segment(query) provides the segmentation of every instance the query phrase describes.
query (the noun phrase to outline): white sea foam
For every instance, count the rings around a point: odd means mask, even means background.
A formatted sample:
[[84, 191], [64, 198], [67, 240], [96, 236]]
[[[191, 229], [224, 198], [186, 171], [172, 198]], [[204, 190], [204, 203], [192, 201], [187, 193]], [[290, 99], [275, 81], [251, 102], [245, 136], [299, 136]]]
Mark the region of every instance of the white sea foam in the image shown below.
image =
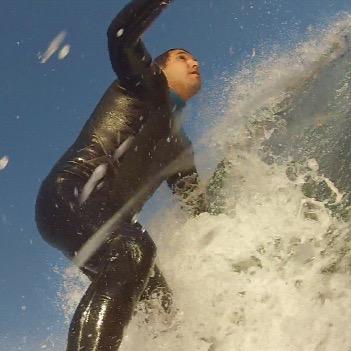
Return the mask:
[[280, 52], [276, 49], [254, 65], [250, 63], [244, 66], [228, 83], [230, 92], [226, 102], [226, 109], [221, 123], [216, 123], [217, 127], [205, 136], [217, 145], [225, 148], [230, 140], [243, 138], [242, 127], [246, 126], [248, 118], [259, 111], [273, 108], [286, 99], [292, 91], [297, 90], [308, 80], [331, 61], [349, 50], [351, 37], [351, 15], [348, 15], [324, 29], [319, 28], [310, 33], [308, 40], [300, 43], [293, 49], [286, 52]]
[[[214, 216], [203, 214], [179, 227], [171, 218], [154, 226], [153, 233], [159, 233], [159, 264], [173, 289], [175, 304], [179, 311], [174, 325], [168, 329], [161, 313], [147, 325], [136, 318], [130, 325], [122, 351], [140, 350], [139, 345], [143, 344], [143, 350], [258, 350], [347, 350], [351, 345], [345, 325], [351, 317], [351, 282], [349, 272], [341, 270], [337, 273], [329, 274], [327, 269], [334, 260], [339, 258], [336, 250], [323, 257], [323, 251], [328, 249], [330, 239], [326, 234], [334, 221], [325, 211], [316, 210], [319, 220], [315, 221], [299, 216], [299, 209], [303, 196], [298, 188], [287, 180], [282, 168], [268, 166], [251, 156], [243, 163], [244, 171], [251, 170], [236, 197], [235, 216], [224, 215]], [[337, 236], [340, 241], [345, 239], [347, 229], [340, 226]], [[174, 228], [175, 232], [170, 235], [169, 228]]]

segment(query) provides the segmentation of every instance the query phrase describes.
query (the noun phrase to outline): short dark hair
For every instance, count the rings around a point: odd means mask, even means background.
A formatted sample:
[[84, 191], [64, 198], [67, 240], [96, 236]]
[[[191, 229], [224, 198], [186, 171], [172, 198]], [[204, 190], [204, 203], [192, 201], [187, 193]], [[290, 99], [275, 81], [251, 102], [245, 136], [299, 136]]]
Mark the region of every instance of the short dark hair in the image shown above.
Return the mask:
[[172, 48], [161, 54], [154, 59], [154, 63], [158, 65], [160, 68], [164, 68], [166, 66], [169, 56], [172, 51], [180, 50], [188, 53], [191, 54], [190, 52], [182, 48]]

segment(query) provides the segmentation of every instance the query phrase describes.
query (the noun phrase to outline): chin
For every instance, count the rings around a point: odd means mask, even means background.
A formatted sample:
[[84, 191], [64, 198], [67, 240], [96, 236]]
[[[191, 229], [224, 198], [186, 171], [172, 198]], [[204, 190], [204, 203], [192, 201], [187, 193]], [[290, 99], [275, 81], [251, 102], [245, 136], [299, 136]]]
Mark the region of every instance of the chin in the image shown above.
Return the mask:
[[193, 84], [191, 88], [191, 90], [193, 93], [194, 96], [201, 88], [201, 80], [199, 80]]
[[194, 86], [191, 90], [190, 88], [188, 92], [189, 98], [190, 98], [194, 96], [200, 91], [201, 87], [202, 86], [199, 86], [195, 88]]

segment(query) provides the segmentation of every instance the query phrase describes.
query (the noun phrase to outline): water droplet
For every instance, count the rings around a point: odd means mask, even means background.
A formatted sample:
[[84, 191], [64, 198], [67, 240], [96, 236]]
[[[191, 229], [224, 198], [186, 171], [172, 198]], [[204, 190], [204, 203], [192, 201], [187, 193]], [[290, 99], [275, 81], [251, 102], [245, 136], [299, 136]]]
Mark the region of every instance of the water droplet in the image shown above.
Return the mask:
[[134, 214], [136, 215], [133, 215], [131, 222], [135, 224], [138, 222], [138, 214]]
[[102, 188], [104, 184], [103, 180], [102, 182], [98, 183], [97, 188], [98, 190]]
[[81, 206], [88, 198], [98, 183], [105, 175], [107, 171], [107, 164], [102, 164], [97, 167], [96, 168], [85, 185], [84, 186], [81, 192], [79, 201]]
[[117, 33], [117, 38], [121, 37], [124, 33], [124, 29], [122, 28], [118, 30]]
[[67, 33], [65, 31], [61, 31], [50, 43], [44, 54], [40, 56], [41, 63], [46, 63], [50, 58], [59, 48], [63, 42], [65, 38]]
[[68, 44], [64, 46], [59, 52], [58, 56], [59, 60], [62, 60], [67, 57], [70, 52], [70, 44], [69, 46]]
[[8, 156], [3, 156], [0, 160], [0, 170], [2, 170], [8, 165], [9, 161], [9, 160]]

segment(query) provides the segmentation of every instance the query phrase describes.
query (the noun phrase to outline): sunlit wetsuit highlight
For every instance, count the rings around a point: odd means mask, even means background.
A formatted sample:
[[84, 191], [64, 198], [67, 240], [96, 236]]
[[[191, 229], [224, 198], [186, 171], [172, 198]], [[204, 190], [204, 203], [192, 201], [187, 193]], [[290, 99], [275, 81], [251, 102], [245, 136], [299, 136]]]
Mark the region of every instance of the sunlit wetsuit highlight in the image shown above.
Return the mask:
[[[169, 92], [166, 78], [161, 69], [153, 63], [140, 38], [143, 32], [170, 2], [163, 0], [134, 0], [115, 17], [108, 29], [108, 45], [112, 67], [118, 78], [107, 90], [75, 141], [54, 166], [42, 184], [36, 201], [36, 221], [42, 237], [49, 243], [60, 250], [72, 260], [82, 247], [107, 220], [133, 198], [133, 206], [124, 215], [122, 221], [111, 230], [104, 242], [80, 269], [92, 280], [75, 313], [69, 331], [67, 351], [90, 350], [117, 350], [121, 342], [124, 328], [128, 323], [138, 300], [148, 298], [154, 291], [164, 291], [163, 303], [166, 310], [170, 302], [169, 289], [160, 271], [154, 264], [156, 247], [148, 233], [133, 218], [165, 179], [173, 192], [181, 197], [185, 204], [191, 203], [191, 195], [198, 187], [198, 177], [194, 162], [191, 144], [177, 121], [176, 115], [183, 106], [180, 98]], [[201, 211], [201, 195], [197, 200], [198, 205], [192, 207], [193, 214]]]

